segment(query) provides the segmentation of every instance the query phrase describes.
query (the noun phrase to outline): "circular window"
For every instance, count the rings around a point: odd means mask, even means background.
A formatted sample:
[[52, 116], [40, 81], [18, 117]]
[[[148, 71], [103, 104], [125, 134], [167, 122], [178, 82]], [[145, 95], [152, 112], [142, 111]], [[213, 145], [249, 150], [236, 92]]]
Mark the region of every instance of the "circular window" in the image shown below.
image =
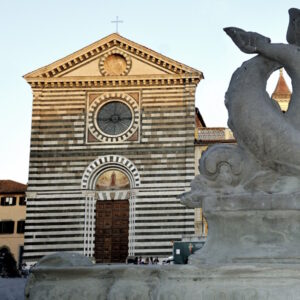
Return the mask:
[[139, 109], [138, 102], [130, 96], [122, 93], [106, 93], [95, 98], [89, 107], [88, 110], [87, 118], [89, 133], [100, 142], [109, 143], [121, 143], [130, 139], [134, 134], [134, 141], [136, 141], [138, 137], [138, 131], [140, 120]]
[[121, 102], [117, 101], [112, 101], [102, 106], [99, 111], [97, 115], [97, 123], [101, 131], [105, 134], [112, 136], [116, 136], [122, 134], [127, 131], [130, 127], [133, 118], [132, 113], [129, 107], [125, 104]]

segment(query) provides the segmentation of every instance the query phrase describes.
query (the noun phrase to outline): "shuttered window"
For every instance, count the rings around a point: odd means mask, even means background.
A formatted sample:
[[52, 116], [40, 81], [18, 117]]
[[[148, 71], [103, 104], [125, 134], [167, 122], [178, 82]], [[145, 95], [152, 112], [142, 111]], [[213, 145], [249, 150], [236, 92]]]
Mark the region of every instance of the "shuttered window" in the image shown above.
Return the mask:
[[14, 233], [14, 221], [1, 221], [0, 224], [0, 234], [9, 234]]
[[12, 206], [16, 205], [16, 197], [1, 197], [1, 206]]

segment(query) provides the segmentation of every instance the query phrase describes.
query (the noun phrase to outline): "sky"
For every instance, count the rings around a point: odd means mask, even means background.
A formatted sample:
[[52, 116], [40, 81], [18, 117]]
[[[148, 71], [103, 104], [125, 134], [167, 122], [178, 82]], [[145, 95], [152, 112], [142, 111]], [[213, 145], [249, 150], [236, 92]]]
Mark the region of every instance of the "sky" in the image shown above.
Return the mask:
[[[0, 12], [0, 68], [1, 72], [0, 89], [0, 102], [1, 106], [0, 129], [1, 146], [0, 159], [0, 179], [9, 179], [27, 183], [29, 159], [32, 95], [30, 87], [22, 77], [25, 74], [74, 52], [116, 31], [115, 24], [110, 22], [118, 17], [124, 22], [119, 25], [119, 33], [125, 37], [203, 72], [205, 79], [197, 86], [196, 103], [208, 127], [226, 127], [227, 113], [224, 104], [224, 96], [232, 74], [241, 64], [252, 56], [240, 52], [223, 30], [224, 27], [233, 26], [242, 28], [248, 31], [255, 31], [271, 38], [273, 42], [286, 42], [285, 38], [288, 21], [288, 9], [300, 4], [299, 0], [180, 0], [42, 0], [0, 0], [1, 7]], [[271, 76], [267, 91], [271, 93], [278, 78], [278, 73]]]

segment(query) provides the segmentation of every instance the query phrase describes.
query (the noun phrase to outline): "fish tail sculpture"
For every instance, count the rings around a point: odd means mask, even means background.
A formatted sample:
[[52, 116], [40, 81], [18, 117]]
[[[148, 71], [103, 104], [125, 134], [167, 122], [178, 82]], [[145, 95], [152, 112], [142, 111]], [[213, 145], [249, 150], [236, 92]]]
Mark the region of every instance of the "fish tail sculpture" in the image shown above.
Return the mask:
[[[191, 192], [182, 195], [181, 199], [184, 204], [190, 207], [202, 207], [202, 200], [213, 201], [219, 197], [226, 198], [239, 197], [243, 194], [252, 197], [256, 192], [272, 200], [272, 195], [284, 193], [298, 195], [300, 191], [300, 9], [289, 9], [290, 19], [287, 35], [288, 44], [272, 44], [269, 38], [254, 32], [248, 32], [235, 27], [228, 27], [224, 30], [242, 52], [259, 54], [245, 62], [233, 74], [225, 98], [225, 104], [229, 113], [228, 123], [237, 141], [237, 145], [215, 145], [211, 147], [202, 155], [199, 165], [200, 175], [196, 176], [191, 185]], [[293, 91], [288, 110], [285, 114], [281, 112], [279, 105], [266, 93], [266, 87], [269, 77], [273, 72], [281, 67], [285, 68], [292, 80]]]
[[[283, 65], [278, 62], [262, 55], [259, 55], [241, 64], [243, 65], [233, 73], [225, 99], [225, 104], [228, 110], [229, 118], [228, 125], [233, 131], [239, 145], [252, 153], [263, 165], [286, 175], [292, 174], [296, 175], [300, 175], [300, 132], [286, 114], [283, 114], [275, 101], [271, 99], [266, 90], [267, 81], [270, 75]], [[244, 47], [244, 52], [249, 53], [256, 51], [256, 44], [260, 42], [270, 43], [270, 39], [258, 34], [250, 32], [246, 32], [237, 28], [232, 27], [223, 29], [241, 49]]]

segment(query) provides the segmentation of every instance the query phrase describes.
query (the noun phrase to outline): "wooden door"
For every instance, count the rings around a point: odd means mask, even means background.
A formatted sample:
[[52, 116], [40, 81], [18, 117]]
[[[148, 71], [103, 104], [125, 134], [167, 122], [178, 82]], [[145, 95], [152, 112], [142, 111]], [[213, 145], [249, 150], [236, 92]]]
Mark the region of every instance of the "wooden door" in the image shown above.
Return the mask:
[[129, 200], [113, 200], [111, 201], [97, 201], [96, 206], [96, 221], [95, 244], [95, 258], [97, 263], [124, 263], [128, 255], [128, 240], [129, 218]]

